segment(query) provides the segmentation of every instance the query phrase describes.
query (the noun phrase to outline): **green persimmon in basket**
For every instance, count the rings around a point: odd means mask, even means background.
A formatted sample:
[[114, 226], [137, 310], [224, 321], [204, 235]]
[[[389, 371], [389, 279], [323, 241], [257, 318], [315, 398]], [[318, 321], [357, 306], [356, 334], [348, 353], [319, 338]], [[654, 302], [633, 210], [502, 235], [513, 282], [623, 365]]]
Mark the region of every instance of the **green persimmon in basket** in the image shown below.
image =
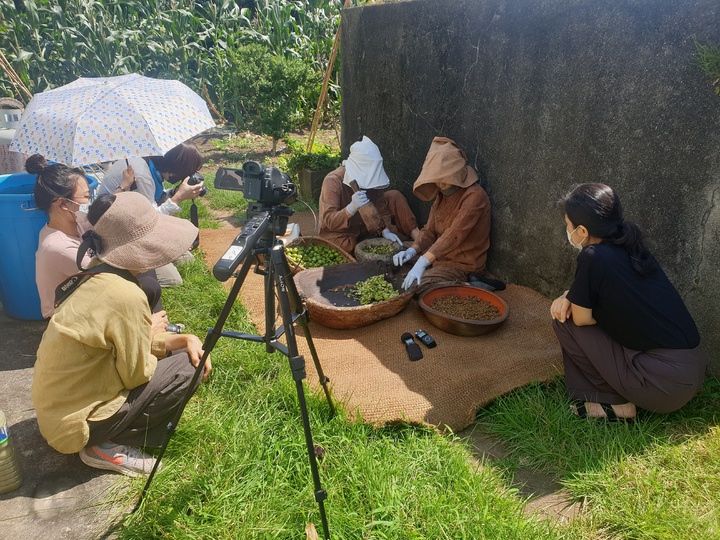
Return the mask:
[[301, 265], [306, 268], [311, 268], [328, 266], [346, 263], [347, 261], [337, 250], [323, 245], [312, 244], [305, 246], [285, 247], [286, 256], [292, 261]]

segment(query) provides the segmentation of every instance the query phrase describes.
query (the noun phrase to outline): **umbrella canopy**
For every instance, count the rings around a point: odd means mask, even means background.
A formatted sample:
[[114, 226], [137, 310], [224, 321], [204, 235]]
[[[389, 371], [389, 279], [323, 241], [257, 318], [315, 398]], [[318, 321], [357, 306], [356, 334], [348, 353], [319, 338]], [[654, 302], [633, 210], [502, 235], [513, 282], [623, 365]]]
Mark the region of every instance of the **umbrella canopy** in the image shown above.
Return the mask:
[[10, 148], [16, 152], [38, 153], [51, 160], [74, 166], [79, 166], [132, 157], [162, 155], [178, 144], [215, 125], [204, 100], [180, 81], [154, 79], [135, 74], [121, 76], [104, 78], [80, 78], [70, 84], [35, 95], [24, 111]]

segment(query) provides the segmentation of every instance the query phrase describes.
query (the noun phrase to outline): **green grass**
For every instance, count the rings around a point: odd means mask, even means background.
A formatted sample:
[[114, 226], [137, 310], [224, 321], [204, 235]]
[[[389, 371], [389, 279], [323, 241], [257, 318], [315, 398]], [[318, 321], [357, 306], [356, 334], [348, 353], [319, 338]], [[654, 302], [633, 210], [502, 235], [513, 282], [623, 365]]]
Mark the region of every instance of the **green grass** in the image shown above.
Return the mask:
[[[212, 354], [213, 372], [190, 402], [164, 460], [165, 468], [156, 478], [140, 512], [128, 517], [119, 537], [127, 539], [168, 538], [300, 538], [309, 520], [321, 531], [295, 389], [286, 357], [267, 353], [260, 344], [221, 338]], [[522, 515], [522, 503], [504, 483], [501, 470], [486, 466], [473, 468], [465, 447], [428, 429], [406, 426], [375, 429], [365, 424], [348, 422], [342, 413], [329, 421], [329, 408], [323, 397], [308, 392], [307, 398], [314, 440], [326, 450], [320, 465], [321, 482], [329, 495], [326, 505], [333, 538], [470, 538], [553, 538], [549, 525]], [[181, 267], [185, 285], [164, 291], [164, 303], [173, 320], [183, 320], [189, 330], [202, 336], [213, 325], [225, 301], [225, 292], [199, 261]], [[236, 301], [225, 329], [250, 330], [244, 308]]]
[[[479, 412], [477, 421], [482, 430], [500, 439], [506, 455], [495, 462], [474, 462], [467, 442], [429, 429], [405, 425], [376, 429], [361, 422], [349, 422], [341, 410], [332, 420], [324, 396], [306, 392], [314, 442], [326, 450], [320, 464], [321, 483], [329, 494], [325, 505], [333, 539], [609, 539], [720, 539], [720, 514], [717, 503], [720, 490], [720, 381], [709, 378], [698, 396], [680, 411], [664, 416], [641, 412], [633, 425], [581, 420], [571, 415], [562, 380], [529, 385], [497, 400]], [[121, 539], [227, 539], [304, 538], [305, 524], [311, 522], [322, 532], [305, 445], [297, 396], [286, 357], [269, 353], [259, 344], [222, 337], [212, 353], [213, 372], [190, 402], [164, 458], [165, 468], [155, 479], [140, 511], [127, 517], [117, 533]], [[228, 294], [200, 261], [181, 267], [185, 285], [163, 291], [164, 303], [171, 320], [186, 323], [187, 330], [203, 338], [222, 310]], [[583, 512], [567, 525], [543, 520], [523, 513], [524, 499], [513, 486], [514, 475], [523, 468], [540, 471], [557, 480], [575, 500], [583, 502]], [[241, 301], [235, 301], [225, 329], [254, 332]], [[215, 191], [210, 187], [204, 202], [242, 208], [243, 198], [236, 192]]]
[[710, 42], [703, 44], [698, 41], [697, 37], [693, 36], [694, 45], [696, 50], [693, 56], [695, 62], [704, 73], [706, 77], [714, 87], [716, 94], [720, 94], [720, 46]]
[[548, 384], [536, 384], [519, 390], [498, 400], [479, 414], [478, 418], [486, 431], [499, 437], [510, 451], [503, 463], [509, 478], [518, 467], [529, 467], [552, 474], [579, 500], [585, 501], [588, 512], [572, 524], [568, 533], [577, 538], [594, 537], [602, 533], [609, 538], [646, 539], [682, 538], [703, 539], [720, 538], [720, 516], [716, 495], [720, 490], [720, 385], [717, 379], [708, 379], [700, 394], [680, 411], [669, 415], [655, 415], [640, 410], [635, 424], [610, 424], [603, 421], [580, 421], [569, 413], [569, 403], [564, 397], [564, 382], [560, 379]]

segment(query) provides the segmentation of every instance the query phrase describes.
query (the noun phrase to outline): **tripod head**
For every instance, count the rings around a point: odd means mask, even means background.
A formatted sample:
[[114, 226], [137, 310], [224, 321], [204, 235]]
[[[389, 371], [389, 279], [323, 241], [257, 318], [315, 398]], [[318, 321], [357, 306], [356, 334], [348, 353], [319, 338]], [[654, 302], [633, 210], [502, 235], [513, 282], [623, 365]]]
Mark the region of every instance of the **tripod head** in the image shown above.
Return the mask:
[[295, 212], [287, 206], [266, 206], [261, 203], [251, 203], [248, 208], [246, 225], [225, 253], [215, 265], [213, 269], [213, 274], [216, 279], [223, 282], [230, 278], [240, 264], [249, 253], [263, 253], [268, 254], [274, 245], [278, 242], [277, 235], [285, 233], [289, 217]]

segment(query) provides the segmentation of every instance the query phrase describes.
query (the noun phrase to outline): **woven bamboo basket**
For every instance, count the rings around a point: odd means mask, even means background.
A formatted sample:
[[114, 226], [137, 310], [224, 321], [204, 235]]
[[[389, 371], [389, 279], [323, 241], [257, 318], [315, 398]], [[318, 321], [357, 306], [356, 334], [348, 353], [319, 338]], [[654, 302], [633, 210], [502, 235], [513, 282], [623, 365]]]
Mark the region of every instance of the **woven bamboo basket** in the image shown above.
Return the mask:
[[[395, 242], [393, 242], [384, 238], [370, 238], [357, 243], [354, 253], [356, 259], [361, 262], [368, 261], [381, 261], [386, 264], [392, 264], [393, 255], [397, 253], [404, 248]], [[376, 246], [390, 246], [393, 250], [387, 254], [380, 254], [370, 253], [368, 249]]]
[[[306, 306], [311, 320], [333, 329], [352, 329], [362, 327], [395, 315], [404, 309], [413, 297], [414, 289], [402, 292], [396, 298], [368, 305], [357, 305], [358, 301], [350, 301], [341, 293], [333, 292], [334, 289], [353, 284], [379, 274], [383, 274], [384, 264], [370, 261], [308, 269], [294, 277], [298, 291]], [[400, 291], [399, 283], [391, 279], [394, 287]]]
[[[305, 247], [309, 245], [317, 245], [324, 246], [339, 252], [343, 259], [348, 262], [356, 262], [356, 259], [350, 254], [338, 246], [329, 241], [319, 237], [299, 237], [288, 243], [286, 247]], [[286, 253], [286, 258], [288, 259], [288, 263], [293, 274], [306, 270], [306, 268]]]

